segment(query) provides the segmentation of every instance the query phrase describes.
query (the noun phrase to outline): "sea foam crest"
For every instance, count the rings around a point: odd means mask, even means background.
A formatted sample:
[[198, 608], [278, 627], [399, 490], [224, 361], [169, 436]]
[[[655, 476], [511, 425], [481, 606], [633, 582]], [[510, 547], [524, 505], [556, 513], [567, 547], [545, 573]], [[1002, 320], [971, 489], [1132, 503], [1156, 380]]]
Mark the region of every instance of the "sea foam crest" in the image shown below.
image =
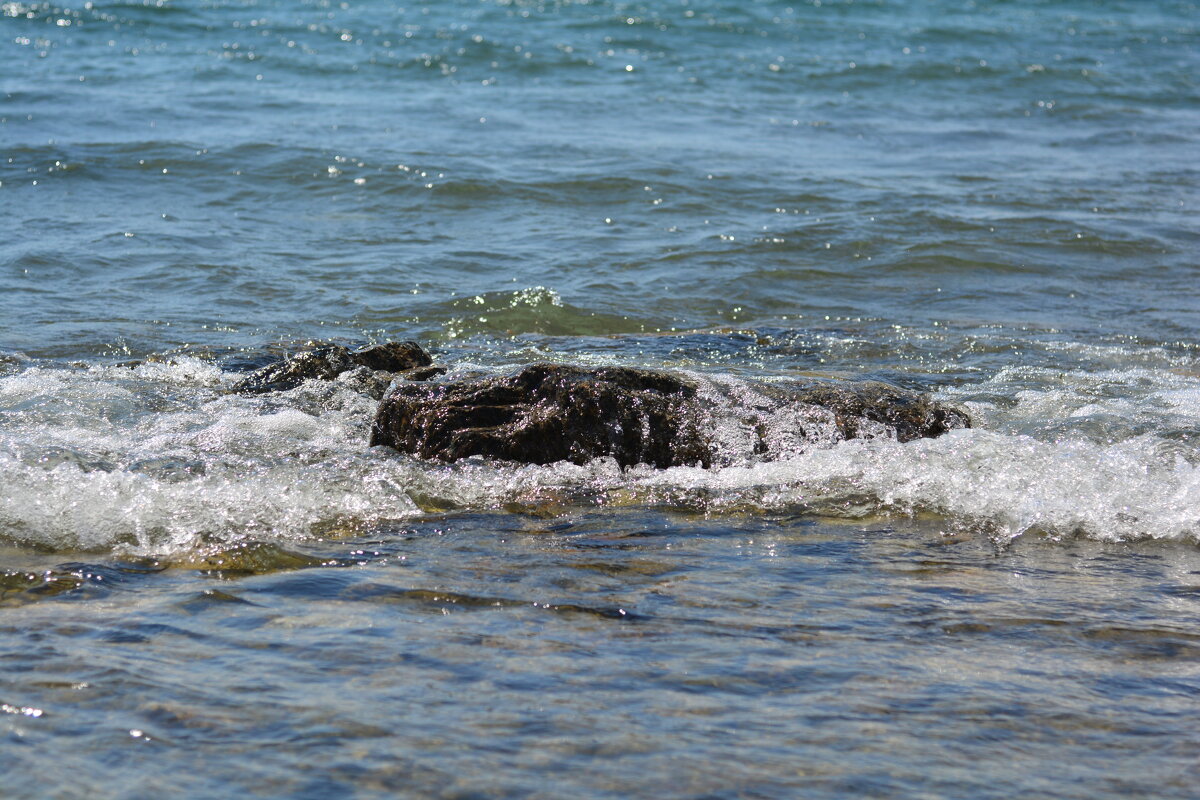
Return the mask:
[[[1188, 374], [1116, 371], [1106, 375], [1012, 371], [944, 393], [969, 408], [978, 427], [905, 444], [887, 436], [843, 441], [819, 408], [782, 409], [759, 401], [750, 385], [728, 377], [711, 378], [701, 387], [719, 420], [712, 433], [729, 457], [717, 468], [622, 469], [606, 458], [588, 464], [514, 465], [472, 459], [452, 465], [424, 462], [366, 444], [375, 403], [340, 382], [311, 381], [288, 392], [250, 397], [228, 393], [237, 376], [186, 357], [174, 363], [80, 369], [34, 365], [0, 378], [0, 537], [53, 550], [111, 550], [139, 554], [177, 553], [246, 540], [281, 540], [349, 534], [447, 508], [493, 508], [509, 503], [552, 503], [567, 511], [578, 504], [675, 504], [719, 514], [731, 510], [794, 511], [844, 515], [933, 513], [943, 515], [946, 530], [972, 528], [1003, 541], [1030, 532], [1111, 540], [1148, 539], [1200, 540], [1200, 475], [1194, 435], [1200, 428], [1200, 380]], [[745, 456], [757, 436], [768, 442], [768, 452]]]
[[1028, 436], [1013, 436], [982, 430], [955, 430], [935, 440], [920, 440], [903, 444], [887, 439], [845, 441], [829, 449], [816, 449], [786, 460], [712, 470], [676, 470], [658, 474], [643, 471], [636, 482], [650, 497], [656, 492], [677, 500], [685, 496], [706, 497], [709, 509], [755, 507], [769, 509], [800, 507], [819, 513], [860, 516], [882, 512], [916, 513], [929, 512], [946, 515], [946, 530], [966, 526], [1003, 542], [1032, 531], [1059, 537], [1080, 535], [1103, 540], [1200, 539], [1200, 469], [1182, 458], [1161, 459], [1152, 435], [1107, 447], [1084, 441], [1043, 442]]

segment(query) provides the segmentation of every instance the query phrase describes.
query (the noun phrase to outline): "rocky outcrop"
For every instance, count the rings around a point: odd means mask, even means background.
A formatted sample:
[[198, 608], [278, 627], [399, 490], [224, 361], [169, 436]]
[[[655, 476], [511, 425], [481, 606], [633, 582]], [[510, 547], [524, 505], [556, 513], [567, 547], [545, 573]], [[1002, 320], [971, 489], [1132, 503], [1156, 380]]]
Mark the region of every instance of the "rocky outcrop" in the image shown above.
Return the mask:
[[[451, 461], [474, 455], [538, 464], [568, 461], [581, 464], [598, 457], [612, 457], [623, 466], [643, 463], [662, 468], [685, 465], [709, 466], [730, 460], [730, 437], [719, 435], [717, 430], [735, 428], [747, 434], [739, 440], [747, 457], [779, 457], [781, 439], [818, 441], [885, 435], [902, 441], [937, 436], [953, 428], [970, 426], [966, 413], [917, 393], [879, 382], [824, 383], [792, 388], [738, 383], [738, 390], [667, 373], [617, 367], [592, 369], [539, 363], [511, 375], [439, 384], [396, 384], [381, 403], [372, 430], [371, 445], [386, 445], [421, 458]], [[786, 437], [772, 420], [787, 417]]]
[[691, 427], [686, 401], [695, 396], [696, 386], [672, 375], [624, 368], [585, 369], [558, 365], [533, 365], [512, 376], [424, 386], [401, 386], [383, 399], [373, 427], [371, 445], [383, 444], [423, 458], [451, 461], [476, 454], [521, 462], [543, 464], [566, 460], [581, 463], [599, 456], [612, 456], [622, 464], [646, 463], [661, 467], [704, 461], [708, 453], [701, 435]]
[[257, 370], [236, 383], [232, 390], [241, 393], [259, 393], [291, 389], [308, 379], [334, 380], [340, 377], [359, 390], [380, 398], [395, 376], [410, 380], [421, 381], [445, 372], [445, 368], [432, 366], [432, 358], [415, 342], [391, 342], [353, 350], [340, 345], [325, 345], [293, 355]]

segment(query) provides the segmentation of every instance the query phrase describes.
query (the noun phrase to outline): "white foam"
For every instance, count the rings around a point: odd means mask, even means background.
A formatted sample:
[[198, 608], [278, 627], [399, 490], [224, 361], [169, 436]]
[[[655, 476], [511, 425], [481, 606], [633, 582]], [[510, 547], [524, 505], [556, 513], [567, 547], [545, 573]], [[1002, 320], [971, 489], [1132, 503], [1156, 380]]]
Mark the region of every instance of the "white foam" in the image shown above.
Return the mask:
[[[970, 528], [1003, 540], [1034, 531], [1061, 538], [1200, 540], [1200, 459], [1190, 432], [1200, 432], [1200, 380], [1190, 375], [1137, 369], [1096, 374], [1007, 369], [986, 382], [946, 392], [970, 408], [979, 427], [903, 444], [887, 437], [839, 442], [831, 422], [812, 409], [757, 410], [753, 391], [732, 378], [713, 379], [709, 400], [715, 410], [735, 396], [738, 404], [713, 429], [729, 456], [719, 468], [621, 469], [605, 458], [586, 465], [517, 466], [472, 459], [455, 465], [427, 464], [366, 443], [375, 403], [337, 382], [312, 382], [279, 395], [239, 396], [225, 390], [235, 378], [204, 362], [185, 359], [173, 364], [83, 369], [32, 366], [0, 379], [0, 536], [60, 551], [81, 549], [149, 554], [173, 553], [246, 539], [297, 540], [415, 517], [423, 507], [494, 508], [510, 502], [676, 503], [707, 511], [808, 509], [821, 514], [930, 513], [944, 515], [947, 529]], [[755, 426], [766, 434], [769, 461], [751, 455]], [[797, 436], [799, 428], [824, 431], [815, 443]]]

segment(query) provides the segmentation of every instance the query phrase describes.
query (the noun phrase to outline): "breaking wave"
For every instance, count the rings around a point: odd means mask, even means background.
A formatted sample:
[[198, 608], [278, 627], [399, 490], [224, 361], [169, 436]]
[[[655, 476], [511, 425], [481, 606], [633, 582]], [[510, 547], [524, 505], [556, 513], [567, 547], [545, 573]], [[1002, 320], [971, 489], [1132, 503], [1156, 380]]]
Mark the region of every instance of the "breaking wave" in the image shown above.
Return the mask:
[[[487, 508], [569, 511], [583, 506], [668, 505], [707, 514], [795, 512], [842, 516], [935, 515], [948, 531], [967, 531], [1005, 542], [1024, 534], [1115, 540], [1200, 540], [1200, 469], [1195, 444], [1200, 436], [1200, 378], [1192, 374], [1138, 369], [1097, 373], [1005, 369], [988, 381], [946, 389], [938, 397], [968, 407], [977, 427], [904, 444], [886, 436], [840, 442], [834, 435], [805, 447], [781, 448], [770, 462], [735, 458], [718, 468], [622, 469], [606, 458], [588, 464], [518, 465], [471, 459], [452, 465], [423, 462], [366, 443], [376, 403], [340, 381], [310, 381], [286, 393], [248, 397], [228, 392], [239, 375], [186, 356], [167, 363], [81, 367], [34, 363], [11, 364], [0, 380], [0, 538], [56, 552], [81, 550], [142, 555], [178, 554], [243, 543], [357, 535], [432, 513]], [[737, 413], [717, 413], [714, 436], [732, 451], [746, 435]], [[715, 376], [714, 402], [752, 386], [729, 376]], [[778, 441], [787, 441], [787, 418], [774, 421]]]

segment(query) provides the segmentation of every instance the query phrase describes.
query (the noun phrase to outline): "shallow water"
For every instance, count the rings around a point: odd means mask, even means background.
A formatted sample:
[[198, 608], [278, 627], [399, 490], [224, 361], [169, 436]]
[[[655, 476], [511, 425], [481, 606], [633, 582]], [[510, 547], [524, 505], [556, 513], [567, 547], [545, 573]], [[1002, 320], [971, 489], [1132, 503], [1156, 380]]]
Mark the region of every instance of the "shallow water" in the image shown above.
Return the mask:
[[[377, 530], [374, 536], [296, 546], [291, 567], [257, 574], [250, 552], [178, 566], [109, 561], [58, 565], [54, 580], [8, 590], [4, 599], [6, 763], [56, 769], [51, 782], [64, 797], [97, 790], [106, 795], [254, 796], [623, 796], [649, 794], [672, 796], [1011, 796], [1015, 792], [1061, 797], [1116, 795], [1191, 796], [1197, 775], [1194, 761], [1199, 560], [1193, 546], [1140, 546], [1032, 540], [998, 553], [977, 536], [944, 534], [931, 522], [840, 522], [807, 515], [702, 515], [646, 508], [562, 513], [461, 512]], [[46, 773], [8, 769], [4, 787], [11, 796], [45, 796]], [[284, 563], [278, 550], [263, 561]]]
[[[1194, 2], [651, 2], [449, 2], [441, 3], [4, 3], [0, 19], [0, 433], [0, 794], [7, 796], [585, 796], [1192, 796], [1200, 490], [1200, 286], [1198, 14]], [[421, 462], [365, 444], [375, 403], [341, 380], [250, 397], [228, 391], [246, 371], [315, 339], [356, 343], [417, 338], [456, 376], [502, 373], [535, 360], [682, 370], [707, 390], [723, 455], [716, 469]], [[851, 377], [885, 379], [966, 408], [975, 426], [932, 440], [794, 441], [789, 414], [772, 414], [773, 459], [751, 456], [744, 421], [723, 399], [768, 383]]]

